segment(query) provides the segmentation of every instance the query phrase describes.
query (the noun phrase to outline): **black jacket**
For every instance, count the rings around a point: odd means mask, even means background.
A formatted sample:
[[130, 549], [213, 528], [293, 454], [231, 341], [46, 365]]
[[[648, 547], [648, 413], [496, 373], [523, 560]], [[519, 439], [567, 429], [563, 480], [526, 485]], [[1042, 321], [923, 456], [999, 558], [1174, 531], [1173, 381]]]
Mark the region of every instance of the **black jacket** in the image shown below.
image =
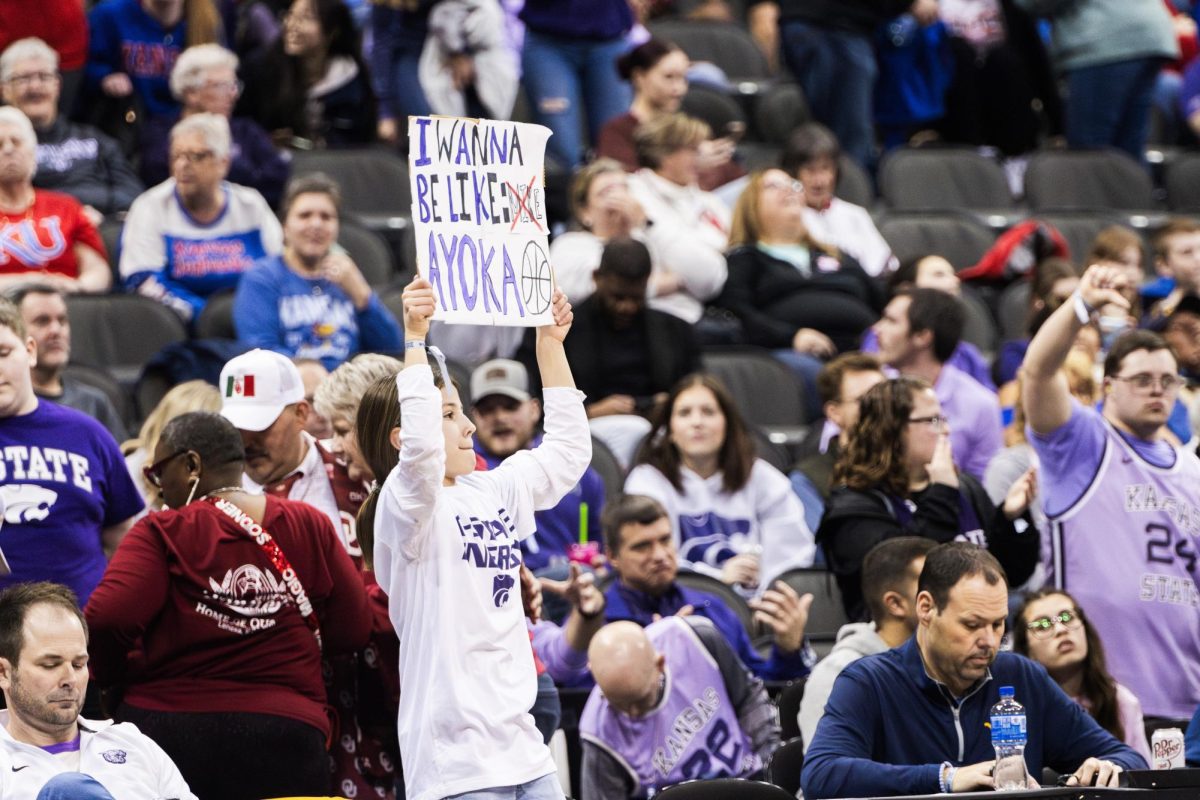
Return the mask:
[[886, 539], [902, 536], [922, 536], [942, 543], [952, 541], [965, 532], [960, 524], [960, 504], [963, 497], [968, 501], [982, 527], [987, 549], [995, 556], [1007, 573], [1009, 586], [1016, 587], [1028, 580], [1038, 563], [1040, 552], [1039, 534], [1027, 515], [1023, 519], [1023, 532], [1018, 533], [1017, 526], [1004, 515], [1003, 504], [993, 503], [982, 485], [970, 475], [959, 472], [959, 489], [935, 483], [913, 497], [917, 507], [907, 525], [902, 526], [893, 512], [887, 495], [881, 490], [862, 491], [843, 486], [833, 489], [816, 536], [817, 543], [823, 548], [827, 563], [837, 578], [845, 609], [851, 620], [864, 620], [867, 616], [861, 588], [862, 560], [874, 546]]
[[37, 188], [65, 193], [107, 215], [128, 209], [135, 198], [142, 193], [143, 187], [117, 142], [93, 126], [71, 122], [60, 116], [51, 127], [37, 132], [37, 168], [32, 184]]

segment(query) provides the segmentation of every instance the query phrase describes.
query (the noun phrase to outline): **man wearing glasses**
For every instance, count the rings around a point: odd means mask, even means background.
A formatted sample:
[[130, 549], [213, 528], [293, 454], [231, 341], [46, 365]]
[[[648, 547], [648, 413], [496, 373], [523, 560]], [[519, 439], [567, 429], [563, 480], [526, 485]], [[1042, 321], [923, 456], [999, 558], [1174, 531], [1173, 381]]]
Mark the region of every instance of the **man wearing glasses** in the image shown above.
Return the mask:
[[96, 421], [81, 412], [39, 399], [33, 391], [31, 370], [37, 360], [36, 343], [27, 333], [19, 310], [9, 301], [0, 299], [0, 498], [4, 507], [3, 537], [0, 541], [0, 589], [22, 582], [50, 580], [67, 585], [84, 604], [104, 573], [107, 561], [144, 504], [112, 436]]
[[1162, 434], [1182, 382], [1175, 357], [1162, 337], [1146, 331], [1130, 331], [1116, 340], [1104, 363], [1103, 410], [1087, 409], [1071, 397], [1062, 365], [1079, 329], [1093, 320], [1098, 307], [1111, 303], [1129, 307], [1121, 292], [1127, 279], [1112, 268], [1092, 266], [1084, 275], [1074, 297], [1054, 312], [1031, 342], [1023, 367], [1025, 409], [1031, 430], [1030, 441], [1040, 459], [1045, 511], [1052, 524], [1047, 561], [1057, 587], [1070, 589], [1108, 647], [1111, 674], [1140, 698], [1150, 726], [1155, 726], [1154, 717], [1186, 721], [1200, 704], [1200, 565], [1196, 541], [1200, 533], [1200, 460], [1193, 452], [1172, 446]]
[[126, 210], [143, 188], [116, 141], [92, 126], [70, 121], [59, 112], [59, 98], [62, 86], [58, 54], [39, 38], [26, 38], [14, 42], [0, 56], [0, 89], [5, 102], [18, 108], [29, 118], [37, 134], [37, 169], [33, 178], [34, 187], [70, 194], [83, 204], [93, 224], [99, 225], [104, 215]]

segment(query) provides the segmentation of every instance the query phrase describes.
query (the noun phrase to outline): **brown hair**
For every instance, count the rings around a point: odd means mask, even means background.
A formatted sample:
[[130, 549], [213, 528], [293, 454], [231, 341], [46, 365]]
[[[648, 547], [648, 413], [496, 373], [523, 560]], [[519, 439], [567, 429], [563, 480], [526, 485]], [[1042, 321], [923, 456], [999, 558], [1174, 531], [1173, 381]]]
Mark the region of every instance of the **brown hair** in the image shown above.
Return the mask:
[[1125, 251], [1131, 247], [1136, 247], [1139, 252], [1139, 261], [1144, 259], [1145, 252], [1143, 240], [1133, 231], [1121, 225], [1111, 225], [1101, 230], [1093, 240], [1085, 260], [1086, 264], [1090, 265], [1098, 261], [1113, 261], [1122, 259]]
[[186, 36], [186, 47], [204, 44], [220, 44], [223, 34], [223, 28], [221, 18], [213, 0], [185, 0], [185, 12], [187, 29]]
[[639, 166], [657, 169], [663, 159], [671, 154], [689, 147], [695, 147], [711, 137], [711, 128], [707, 123], [680, 112], [663, 115], [638, 126], [634, 133], [634, 142]]
[[900, 536], [884, 540], [870, 550], [863, 559], [861, 573], [862, 595], [872, 620], [877, 624], [886, 618], [887, 613], [883, 600], [887, 592], [899, 592], [909, 575], [910, 568], [916, 559], [925, 557], [938, 544], [934, 540], [920, 536]]
[[329, 198], [340, 216], [342, 196], [339, 184], [331, 177], [321, 172], [313, 172], [300, 175], [292, 179], [287, 185], [280, 209], [281, 218], [286, 219], [291, 207], [300, 196], [306, 194], [322, 194]]
[[1124, 740], [1125, 731], [1120, 718], [1115, 681], [1107, 669], [1104, 647], [1097, 632], [1074, 597], [1064, 590], [1048, 587], [1025, 595], [1014, 615], [1013, 648], [1018, 654], [1029, 657], [1029, 632], [1025, 615], [1028, 608], [1035, 601], [1059, 594], [1069, 600], [1084, 629], [1088, 652], [1082, 664], [1083, 675], [1082, 694], [1086, 702], [1085, 708], [1098, 724], [1119, 740]]
[[1200, 232], [1200, 222], [1186, 217], [1172, 217], [1167, 222], [1157, 233], [1153, 240], [1154, 253], [1156, 260], [1165, 262], [1169, 255], [1170, 239], [1175, 236]]
[[1053, 296], [1054, 285], [1064, 279], [1079, 277], [1080, 273], [1077, 267], [1067, 259], [1049, 257], [1041, 261], [1035, 266], [1031, 279], [1026, 325], [1026, 329], [1031, 337], [1039, 330], [1051, 313], [1056, 310], [1062, 301]]
[[24, 643], [24, 622], [29, 611], [34, 605], [45, 604], [55, 606], [74, 615], [82, 625], [86, 643], [88, 636], [88, 625], [78, 605], [78, 599], [71, 589], [61, 584], [43, 581], [16, 584], [0, 593], [0, 658], [6, 659], [16, 669]]
[[728, 493], [738, 492], [748, 482], [756, 457], [755, 445], [730, 393], [719, 379], [708, 373], [694, 373], [683, 378], [673, 387], [666, 402], [660, 408], [650, 432], [639, 449], [635, 464], [648, 464], [663, 474], [677, 491], [683, 492], [680, 470], [682, 458], [677, 446], [671, 439], [669, 429], [676, 402], [683, 392], [694, 387], [706, 388], [712, 393], [725, 419], [725, 437], [718, 455], [719, 468], [722, 472], [722, 489]]
[[861, 491], [880, 489], [899, 497], [908, 496], [909, 476], [905, 461], [905, 431], [918, 393], [932, 388], [923, 378], [902, 377], [883, 381], [866, 392], [860, 400], [859, 422], [851, 431], [848, 444], [842, 451], [834, 468], [831, 480], [833, 486], [842, 485]]
[[822, 404], [836, 402], [841, 398], [842, 384], [847, 373], [882, 372], [882, 367], [878, 357], [873, 354], [854, 351], [841, 354], [823, 366], [818, 374], [816, 382]]
[[[735, 204], [732, 215], [729, 242], [730, 248], [741, 246], [753, 246], [758, 242], [762, 232], [760, 197], [764, 176], [768, 170], [762, 170], [752, 174]], [[815, 240], [805, 227], [800, 243], [814, 250], [838, 257], [838, 253], [835, 248]]]
[[1114, 376], [1122, 369], [1124, 359], [1130, 354], [1139, 350], [1145, 350], [1151, 352], [1166, 350], [1171, 354], [1173, 359], [1177, 362], [1177, 358], [1167, 342], [1157, 333], [1142, 329], [1134, 329], [1125, 332], [1118, 336], [1105, 358], [1103, 374], [1106, 378]]
[[24, 343], [28, 336], [26, 328], [19, 309], [12, 301], [4, 297], [0, 297], [0, 326], [6, 327], [10, 328], [17, 337]]
[[[392, 429], [402, 427], [401, 408], [394, 375], [385, 375], [372, 382], [363, 394], [355, 416], [355, 432], [360, 453], [375, 477], [375, 485], [357, 513], [357, 537], [366, 567], [372, 568], [373, 562], [374, 522], [380, 488], [398, 462], [398, 454], [390, 439]], [[441, 389], [446, 385], [435, 364], [430, 364], [433, 369], [435, 386]]]
[[629, 524], [649, 525], [667, 516], [665, 509], [655, 500], [647, 496], [632, 494], [625, 494], [606, 504], [601, 515], [601, 524], [606, 551], [611, 556], [616, 555], [622, 546], [621, 537], [621, 529]]

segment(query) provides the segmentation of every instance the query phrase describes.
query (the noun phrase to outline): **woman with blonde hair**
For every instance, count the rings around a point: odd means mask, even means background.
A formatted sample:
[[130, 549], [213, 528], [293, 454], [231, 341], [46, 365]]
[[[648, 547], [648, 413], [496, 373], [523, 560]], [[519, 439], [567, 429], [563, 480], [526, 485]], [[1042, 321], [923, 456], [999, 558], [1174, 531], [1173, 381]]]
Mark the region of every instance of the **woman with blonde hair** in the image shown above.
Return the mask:
[[221, 407], [220, 394], [216, 387], [202, 380], [192, 380], [174, 386], [159, 402], [145, 419], [136, 438], [130, 439], [121, 445], [121, 451], [125, 455], [126, 465], [149, 507], [157, 507], [160, 489], [143, 475], [143, 467], [151, 462], [162, 431], [172, 419], [192, 411], [206, 411], [219, 412]]

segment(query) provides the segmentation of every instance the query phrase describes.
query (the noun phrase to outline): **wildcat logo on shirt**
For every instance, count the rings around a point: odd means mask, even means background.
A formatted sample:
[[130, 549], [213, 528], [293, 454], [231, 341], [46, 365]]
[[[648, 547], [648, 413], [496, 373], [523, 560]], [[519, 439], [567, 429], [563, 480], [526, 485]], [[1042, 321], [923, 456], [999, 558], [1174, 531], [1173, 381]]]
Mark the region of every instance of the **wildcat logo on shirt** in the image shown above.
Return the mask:
[[[0, 230], [0, 265], [8, 264], [11, 260], [15, 260], [29, 267], [43, 267], [59, 257], [66, 251], [67, 243], [62, 231], [61, 220], [57, 215], [43, 217], [35, 221], [28, 219], [15, 223], [6, 223]], [[43, 233], [39, 233], [38, 228], [42, 229]]]
[[500, 508], [495, 519], [481, 519], [475, 516], [467, 516], [457, 515], [455, 520], [463, 541], [462, 560], [479, 569], [490, 569], [509, 570], [518, 568], [522, 562], [521, 552], [514, 536], [515, 528], [506, 510]]
[[515, 580], [513, 576], [505, 573], [494, 576], [493, 583], [493, 590], [492, 595], [495, 606], [499, 608], [505, 605], [508, 601], [512, 589], [515, 585]]
[[4, 521], [13, 524], [45, 520], [58, 497], [56, 492], [39, 486], [27, 484], [9, 484], [0, 487], [0, 497], [3, 501], [4, 510], [3, 515]]

